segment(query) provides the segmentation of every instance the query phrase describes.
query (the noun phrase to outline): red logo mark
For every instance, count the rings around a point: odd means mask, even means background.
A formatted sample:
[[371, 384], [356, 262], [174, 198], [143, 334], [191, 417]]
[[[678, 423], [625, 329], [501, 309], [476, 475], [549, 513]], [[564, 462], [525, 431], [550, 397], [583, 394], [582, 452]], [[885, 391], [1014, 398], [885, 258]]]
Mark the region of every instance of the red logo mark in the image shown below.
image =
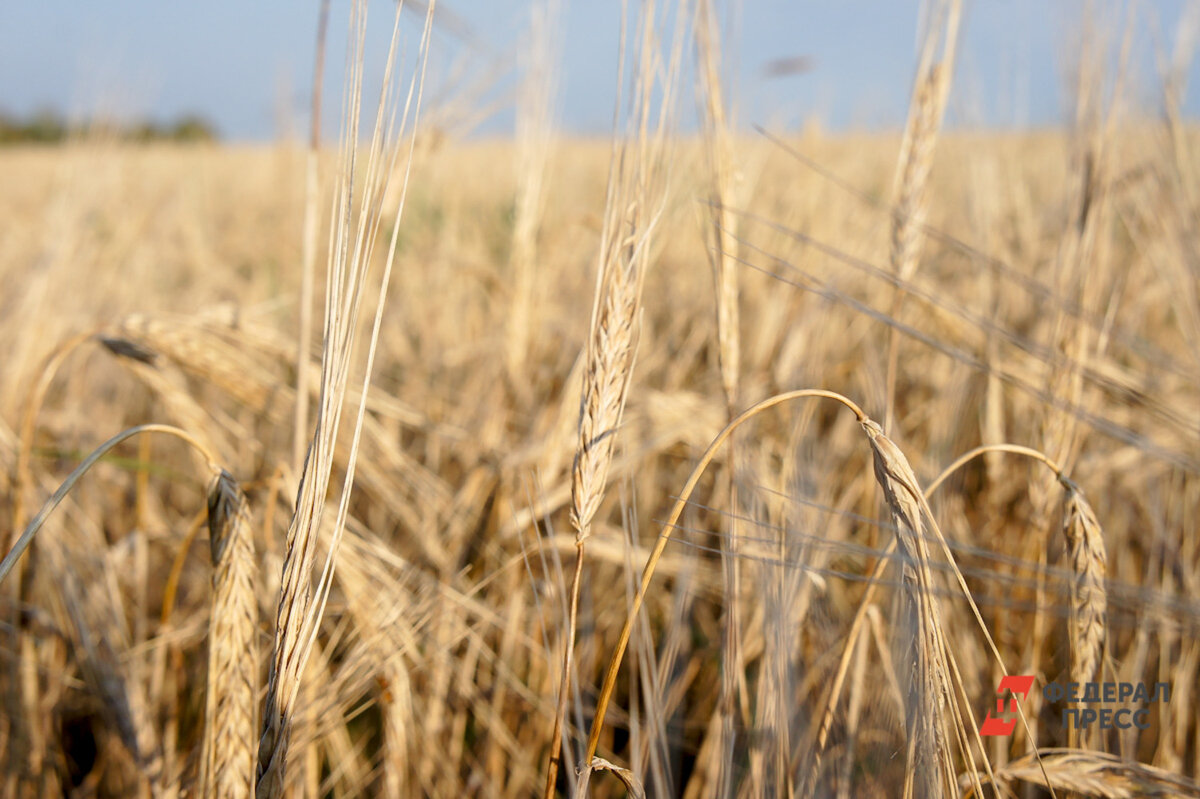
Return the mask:
[[[1026, 698], [1032, 687], [1035, 675], [1010, 675], [1002, 678], [998, 687], [995, 716], [990, 710], [980, 730], [980, 736], [1010, 736], [1015, 728], [1018, 712], [1018, 703]], [[1008, 700], [1008, 711], [1004, 710], [1006, 695]]]

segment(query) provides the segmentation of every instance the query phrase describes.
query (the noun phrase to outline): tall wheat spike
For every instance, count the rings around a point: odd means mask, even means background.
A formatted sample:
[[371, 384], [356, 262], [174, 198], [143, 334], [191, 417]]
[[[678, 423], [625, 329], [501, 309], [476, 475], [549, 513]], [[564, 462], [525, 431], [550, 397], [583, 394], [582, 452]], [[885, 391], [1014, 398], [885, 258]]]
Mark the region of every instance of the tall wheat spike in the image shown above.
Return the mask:
[[[892, 222], [890, 264], [894, 274], [903, 282], [910, 281], [918, 266], [923, 229], [928, 210], [927, 185], [953, 71], [961, 6], [959, 0], [945, 0], [935, 4], [935, 17], [940, 26], [931, 24], [923, 44], [907, 123], [901, 148], [895, 186], [896, 204]], [[892, 428], [899, 353], [899, 332], [894, 328], [890, 328], [886, 372], [885, 427]], [[890, 318], [897, 319], [903, 308], [905, 291], [898, 287], [893, 296]], [[942, 45], [941, 60], [934, 62], [934, 53], [939, 37]]]
[[258, 671], [256, 637], [257, 603], [255, 596], [256, 571], [249, 511], [246, 499], [235, 479], [224, 469], [211, 479], [208, 490], [208, 522], [213, 569], [213, 594], [209, 638], [209, 658], [203, 751], [203, 795], [209, 797], [249, 797], [253, 794], [256, 745], [256, 708], [258, 685]]
[[[604, 496], [617, 431], [620, 425], [632, 373], [638, 315], [645, 273], [650, 261], [653, 238], [665, 201], [665, 136], [673, 120], [674, 88], [682, 36], [675, 35], [673, 52], [663, 71], [657, 4], [651, 0], [643, 0], [639, 9], [636, 59], [630, 114], [625, 132], [615, 132], [601, 239], [597, 283], [586, 355], [576, 453], [572, 469], [570, 520], [576, 534], [576, 560], [570, 589], [567, 628], [545, 791], [547, 799], [553, 795], [557, 779], [574, 649], [578, 603], [586, 540], [591, 536], [593, 520]], [[618, 75], [618, 114], [623, 79]], [[624, 64], [625, 33], [622, 29], [621, 60]], [[678, 12], [680, 21], [686, 17], [684, 2]], [[657, 115], [652, 104], [656, 98], [662, 104]]]
[[[359, 175], [359, 125], [362, 95], [367, 2], [357, 0], [351, 10], [349, 57], [343, 108], [342, 172], [335, 202], [328, 266], [320, 392], [316, 430], [309, 449], [287, 538], [277, 607], [276, 624], [259, 745], [256, 794], [272, 798], [281, 796], [286, 787], [287, 755], [304, 668], [314, 644], [329, 592], [347, 517], [371, 377], [411, 166], [415, 137], [410, 137], [405, 164], [401, 165], [402, 139], [418, 118], [435, 2], [428, 2], [416, 69], [402, 103], [396, 93], [399, 82], [396, 77], [402, 4], [397, 4], [374, 130], [366, 154], [365, 175]], [[313, 588], [314, 569], [340, 424], [347, 393], [365, 285], [383, 217], [383, 202], [393, 174], [400, 174], [404, 185], [391, 227], [391, 244], [377, 290], [377, 302], [343, 484], [324, 565]]]
[[1094, 678], [1102, 660], [1106, 630], [1107, 595], [1105, 583], [1107, 571], [1107, 556], [1101, 528], [1090, 505], [1077, 485], [1064, 479], [1067, 494], [1062, 530], [1067, 548], [1066, 557], [1073, 575], [1070, 590], [1070, 613], [1071, 679], [1075, 682], [1088, 682]]

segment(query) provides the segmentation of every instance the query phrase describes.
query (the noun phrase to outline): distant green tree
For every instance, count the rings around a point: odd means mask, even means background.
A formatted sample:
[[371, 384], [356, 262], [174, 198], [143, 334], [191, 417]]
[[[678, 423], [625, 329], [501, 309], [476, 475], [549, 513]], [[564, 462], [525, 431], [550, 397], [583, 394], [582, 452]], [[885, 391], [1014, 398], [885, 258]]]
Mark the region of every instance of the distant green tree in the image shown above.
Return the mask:
[[67, 136], [67, 126], [61, 116], [52, 110], [40, 110], [33, 115], [25, 127], [25, 135], [27, 140], [40, 143], [55, 143], [60, 142]]
[[175, 141], [184, 142], [209, 142], [216, 141], [219, 137], [215, 127], [207, 120], [197, 115], [186, 115], [179, 118], [169, 129], [169, 137]]
[[196, 114], [186, 114], [164, 124], [148, 120], [120, 122], [109, 118], [101, 118], [70, 124], [57, 112], [43, 108], [24, 118], [0, 111], [0, 146], [23, 143], [52, 144], [61, 143], [73, 134], [84, 133], [107, 135], [138, 142], [169, 141], [185, 143], [212, 142], [220, 138], [213, 123]]

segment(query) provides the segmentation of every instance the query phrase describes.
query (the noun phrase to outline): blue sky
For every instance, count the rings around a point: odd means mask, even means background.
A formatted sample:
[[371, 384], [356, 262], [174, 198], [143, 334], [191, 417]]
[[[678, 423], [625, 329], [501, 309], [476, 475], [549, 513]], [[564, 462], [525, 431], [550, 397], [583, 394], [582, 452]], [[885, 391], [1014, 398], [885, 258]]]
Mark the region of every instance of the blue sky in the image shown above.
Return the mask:
[[[193, 111], [210, 118], [228, 139], [263, 139], [305, 128], [318, 0], [207, 0], [203, 3], [126, 0], [86, 3], [75, 0], [41, 0], [0, 4], [0, 109], [21, 114], [49, 106], [80, 117], [100, 110], [115, 115], [166, 118]], [[737, 65], [735, 82], [740, 122], [792, 128], [814, 118], [833, 129], [889, 127], [902, 123], [912, 76], [920, 3], [914, 0], [741, 0], [725, 34]], [[1051, 125], [1065, 119], [1065, 88], [1085, 16], [1084, 0], [967, 0], [950, 116], [953, 123], [975, 125]], [[528, 26], [528, 3], [515, 0], [438, 0], [452, 15], [435, 38], [431, 85], [444, 87], [464, 64], [469, 81], [491, 81], [497, 111], [472, 129], [501, 136], [511, 130], [509, 103], [518, 47]], [[605, 135], [612, 117], [620, 3], [615, 0], [563, 0], [560, 125], [570, 131]], [[1161, 0], [1136, 4], [1133, 66], [1137, 99], [1156, 110], [1155, 39], [1171, 48], [1185, 0]], [[333, 0], [325, 129], [336, 134], [337, 106], [348, 0]], [[1102, 30], [1124, 27], [1126, 2], [1094, 2], [1089, 19]], [[762, 69], [773, 60], [802, 56], [814, 67], [804, 74], [769, 78]], [[374, 3], [372, 37], [378, 51], [390, 31], [389, 2]], [[1196, 116], [1198, 71], [1194, 64], [1185, 108]], [[408, 17], [410, 36], [415, 37], [417, 16]], [[470, 42], [455, 31], [469, 29]]]

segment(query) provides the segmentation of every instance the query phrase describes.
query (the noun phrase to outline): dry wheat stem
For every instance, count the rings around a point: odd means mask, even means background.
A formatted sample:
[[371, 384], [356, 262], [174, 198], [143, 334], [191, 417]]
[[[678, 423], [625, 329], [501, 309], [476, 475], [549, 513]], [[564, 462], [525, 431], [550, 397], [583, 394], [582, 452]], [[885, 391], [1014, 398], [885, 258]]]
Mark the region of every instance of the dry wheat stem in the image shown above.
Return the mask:
[[317, 246], [321, 104], [324, 82], [324, 65], [330, 0], [321, 0], [318, 18], [314, 65], [309, 145], [306, 156], [304, 213], [301, 264], [301, 281], [298, 314], [296, 384], [296, 402], [294, 416], [292, 468], [298, 475], [303, 468], [303, 459], [309, 438], [308, 426], [314, 279]]
[[170, 621], [173, 611], [180, 581], [188, 553], [198, 535], [208, 516], [207, 510], [202, 510], [195, 514], [182, 540], [174, 557], [164, 585], [162, 604], [159, 619], [160, 626], [165, 628]]
[[556, 88], [555, 63], [558, 57], [555, 34], [559, 31], [559, 0], [540, 0], [531, 11], [530, 39], [519, 98], [516, 124], [517, 156], [516, 162], [517, 186], [513, 227], [511, 261], [515, 274], [512, 280], [512, 307], [508, 315], [508, 334], [505, 353], [510, 376], [514, 383], [520, 381], [539, 316], [535, 301], [537, 282], [538, 237], [545, 200], [545, 181], [552, 138], [552, 103]]
[[[697, 4], [696, 41], [704, 91], [705, 133], [712, 196], [709, 205], [709, 258], [714, 274], [718, 360], [727, 409], [727, 419], [732, 419], [738, 406], [740, 358], [737, 240], [738, 216], [727, 207], [733, 202], [733, 159], [720, 74], [720, 33], [712, 0], [702, 0]], [[738, 682], [744, 671], [740, 640], [740, 590], [738, 500], [736, 476], [737, 456], [735, 442], [730, 442], [728, 477], [731, 507], [734, 514], [729, 523], [729, 537], [721, 539], [725, 598], [723, 639], [724, 655], [719, 703], [721, 718], [717, 794], [723, 797], [731, 794], [734, 779], [732, 765], [736, 744], [735, 720]]]
[[727, 404], [732, 414], [737, 405], [740, 358], [737, 253], [738, 216], [731, 210], [735, 167], [722, 90], [720, 70], [720, 35], [712, 0], [700, 0], [697, 5], [696, 39], [704, 92], [705, 132], [712, 196], [709, 203], [710, 223], [707, 233], [711, 243], [709, 254], [714, 273], [716, 292], [718, 358]]
[[1009, 444], [993, 444], [976, 447], [962, 455], [944, 469], [929, 485], [925, 490], [926, 499], [947, 479], [960, 468], [976, 458], [989, 453], [1006, 453], [1024, 455], [1042, 463], [1052, 470], [1056, 478], [1061, 481], [1063, 477], [1063, 471], [1059, 465], [1039, 450], [1021, 445]]

